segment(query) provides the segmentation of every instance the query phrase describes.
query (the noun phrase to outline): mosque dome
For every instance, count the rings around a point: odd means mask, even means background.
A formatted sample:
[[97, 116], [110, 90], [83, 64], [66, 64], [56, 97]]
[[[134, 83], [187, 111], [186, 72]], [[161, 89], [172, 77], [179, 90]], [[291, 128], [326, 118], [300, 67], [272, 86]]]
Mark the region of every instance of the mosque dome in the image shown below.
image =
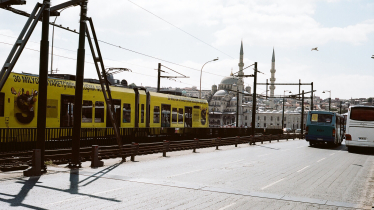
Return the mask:
[[233, 76], [229, 77], [226, 77], [221, 80], [221, 84], [228, 84], [232, 85], [233, 84], [237, 84], [238, 80], [238, 78], [236, 77], [232, 77]]
[[229, 91], [224, 90], [220, 90], [218, 91], [213, 95], [216, 96], [224, 96], [229, 93], [227, 92]]

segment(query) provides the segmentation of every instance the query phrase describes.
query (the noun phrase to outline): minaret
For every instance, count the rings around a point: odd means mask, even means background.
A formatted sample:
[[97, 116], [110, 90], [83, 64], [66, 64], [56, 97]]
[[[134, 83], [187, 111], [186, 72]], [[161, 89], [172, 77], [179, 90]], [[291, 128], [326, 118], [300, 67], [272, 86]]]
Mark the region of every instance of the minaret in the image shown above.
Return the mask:
[[275, 88], [274, 83], [276, 79], [275, 78], [275, 71], [276, 73], [275, 66], [275, 58], [274, 47], [273, 49], [273, 53], [272, 57], [271, 70], [270, 69], [271, 74], [270, 83], [271, 83], [270, 88], [270, 97], [274, 97], [274, 90]]
[[[239, 67], [239, 71], [238, 76], [239, 78], [237, 84], [238, 90], [240, 93], [244, 92], [244, 85], [243, 74], [244, 76], [243, 67], [244, 67], [243, 58], [244, 53], [243, 52], [243, 45], [241, 40], [240, 57], [240, 61], [238, 65]], [[238, 125], [236, 126], [241, 127], [239, 126], [243, 125], [243, 113], [242, 108], [243, 94], [239, 94], [239, 101], [238, 105], [239, 109], [238, 118]]]

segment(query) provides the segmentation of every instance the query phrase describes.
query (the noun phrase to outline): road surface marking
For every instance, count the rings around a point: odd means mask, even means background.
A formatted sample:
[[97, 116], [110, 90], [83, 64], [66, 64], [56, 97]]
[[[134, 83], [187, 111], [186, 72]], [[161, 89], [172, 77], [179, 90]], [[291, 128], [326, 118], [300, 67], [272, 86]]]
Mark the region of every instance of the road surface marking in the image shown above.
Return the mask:
[[229, 164], [243, 161], [246, 159], [242, 159], [240, 160], [239, 160], [231, 162], [226, 163], [224, 164]]
[[187, 174], [199, 171], [203, 170], [201, 169], [197, 170], [196, 170], [183, 173], [174, 175], [168, 177], [166, 178], [170, 178], [173, 177]]
[[335, 154], [336, 153], [332, 153], [332, 154], [329, 155], [331, 156]]
[[310, 166], [307, 166], [297, 171], [298, 173], [309, 167]]
[[266, 186], [260, 189], [263, 190], [273, 185], [278, 183], [279, 182], [283, 181], [285, 179], [283, 178], [281, 179]]
[[96, 195], [109, 192], [119, 190], [124, 188], [117, 188], [115, 189], [109, 190], [96, 193], [92, 194], [95, 195]]
[[318, 162], [323, 161], [325, 158], [323, 158], [317, 161]]
[[45, 206], [53, 205], [56, 204], [65, 202], [77, 199], [85, 197], [89, 197], [87, 196], [76, 196], [76, 197], [68, 199], [62, 200], [57, 202], [51, 203], [44, 205]]
[[217, 210], [223, 210], [232, 206], [236, 204], [237, 203], [232, 203], [228, 205]]
[[262, 154], [264, 155], [259, 155], [258, 157], [266, 156], [270, 154]]

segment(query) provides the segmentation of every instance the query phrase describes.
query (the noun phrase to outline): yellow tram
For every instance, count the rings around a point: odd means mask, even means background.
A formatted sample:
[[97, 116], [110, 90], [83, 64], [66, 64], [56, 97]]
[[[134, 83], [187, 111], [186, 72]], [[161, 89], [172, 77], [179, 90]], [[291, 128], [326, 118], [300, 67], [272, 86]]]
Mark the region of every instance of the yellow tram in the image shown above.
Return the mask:
[[[161, 128], [165, 127], [178, 128], [192, 127], [193, 128], [204, 128], [209, 127], [208, 110], [208, 102], [205, 100], [146, 91], [140, 88], [130, 88], [111, 86], [111, 90], [116, 118], [121, 128]], [[28, 74], [11, 73], [0, 94], [0, 128], [34, 128], [37, 126], [38, 98], [38, 88], [39, 76]], [[73, 114], [75, 87], [75, 81], [67, 79], [48, 77], [48, 83], [47, 110], [47, 128], [68, 128], [73, 126]], [[100, 84], [84, 82], [82, 113], [82, 128], [99, 128], [112, 127], [109, 119], [107, 116], [107, 107], [105, 103]]]

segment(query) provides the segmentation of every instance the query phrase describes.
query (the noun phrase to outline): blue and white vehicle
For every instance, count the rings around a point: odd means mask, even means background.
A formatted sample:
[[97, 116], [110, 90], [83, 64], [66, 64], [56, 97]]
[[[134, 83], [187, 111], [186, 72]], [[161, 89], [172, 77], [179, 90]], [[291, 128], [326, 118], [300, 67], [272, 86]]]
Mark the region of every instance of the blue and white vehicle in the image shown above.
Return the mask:
[[374, 106], [351, 106], [348, 111], [346, 129], [346, 146], [348, 147], [348, 151], [352, 151], [353, 147], [374, 147]]

